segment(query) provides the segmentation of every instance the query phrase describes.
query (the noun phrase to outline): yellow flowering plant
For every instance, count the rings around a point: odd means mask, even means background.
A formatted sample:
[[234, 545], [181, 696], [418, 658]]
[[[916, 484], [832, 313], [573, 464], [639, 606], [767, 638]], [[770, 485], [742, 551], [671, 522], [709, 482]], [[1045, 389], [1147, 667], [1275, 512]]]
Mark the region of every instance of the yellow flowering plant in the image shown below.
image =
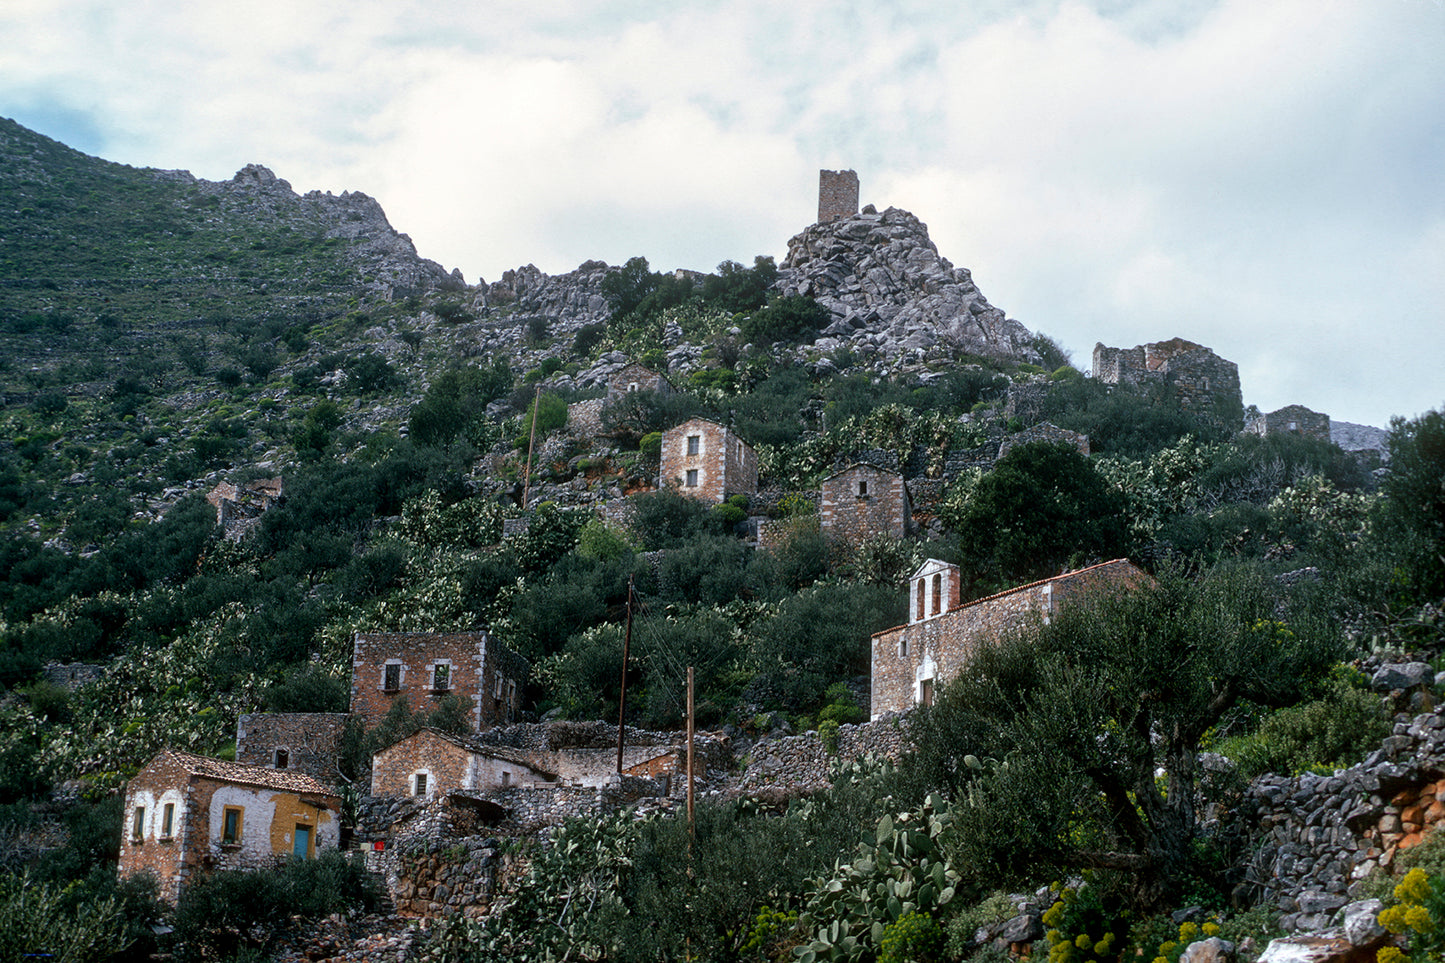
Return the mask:
[[1441, 960], [1445, 953], [1445, 928], [1441, 924], [1445, 919], [1445, 880], [1417, 866], [1410, 870], [1394, 888], [1392, 904], [1381, 911], [1377, 918], [1380, 925], [1404, 941], [1404, 946], [1390, 945], [1377, 951], [1377, 963], [1427, 963]]

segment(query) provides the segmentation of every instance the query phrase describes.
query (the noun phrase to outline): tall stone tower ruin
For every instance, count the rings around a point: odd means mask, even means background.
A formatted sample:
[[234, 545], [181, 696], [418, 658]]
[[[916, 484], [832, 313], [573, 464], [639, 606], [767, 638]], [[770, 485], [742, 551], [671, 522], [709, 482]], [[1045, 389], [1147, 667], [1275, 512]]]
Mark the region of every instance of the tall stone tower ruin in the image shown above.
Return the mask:
[[838, 171], [820, 170], [818, 223], [825, 223], [858, 214], [859, 206], [859, 180], [855, 171], [851, 170]]

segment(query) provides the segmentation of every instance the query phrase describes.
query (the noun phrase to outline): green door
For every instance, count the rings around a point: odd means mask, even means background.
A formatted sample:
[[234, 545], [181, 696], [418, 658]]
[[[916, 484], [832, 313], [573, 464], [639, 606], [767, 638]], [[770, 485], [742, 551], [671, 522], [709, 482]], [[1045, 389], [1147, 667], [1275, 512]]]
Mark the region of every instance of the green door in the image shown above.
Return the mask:
[[294, 841], [293, 854], [297, 857], [304, 859], [309, 856], [311, 832], [311, 826], [298, 825], [295, 830]]

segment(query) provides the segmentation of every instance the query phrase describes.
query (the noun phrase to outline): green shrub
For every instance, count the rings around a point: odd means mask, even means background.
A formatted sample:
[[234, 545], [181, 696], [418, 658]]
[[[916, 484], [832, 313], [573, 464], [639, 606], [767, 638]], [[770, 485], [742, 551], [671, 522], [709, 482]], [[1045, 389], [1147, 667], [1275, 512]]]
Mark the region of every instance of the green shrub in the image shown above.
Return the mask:
[[895, 922], [885, 927], [879, 945], [878, 963], [929, 963], [939, 958], [945, 944], [945, 935], [941, 926], [926, 912], [915, 911], [906, 914]]
[[86, 963], [107, 958], [126, 949], [133, 941], [129, 935], [121, 902], [113, 896], [100, 901], [70, 906], [62, 889], [34, 882], [25, 876], [2, 876], [0, 880], [0, 963], [19, 963], [40, 958], [72, 963]]
[[1391, 732], [1391, 717], [1383, 700], [1371, 692], [1353, 687], [1340, 678], [1330, 682], [1323, 697], [1298, 705], [1278, 710], [1266, 717], [1255, 733], [1221, 740], [1214, 749], [1235, 762], [1243, 779], [1251, 779], [1266, 773], [1298, 774], [1308, 770], [1337, 768], [1352, 764], [1374, 749]]
[[370, 912], [380, 904], [381, 890], [363, 864], [331, 849], [313, 860], [293, 860], [276, 869], [219, 872], [200, 878], [185, 889], [175, 911], [173, 938], [178, 960], [224, 959], [242, 952], [264, 953], [292, 918], [311, 920], [354, 909]]
[[819, 721], [817, 729], [819, 739], [826, 753], [831, 756], [837, 755], [839, 747], [839, 723], [833, 719]]

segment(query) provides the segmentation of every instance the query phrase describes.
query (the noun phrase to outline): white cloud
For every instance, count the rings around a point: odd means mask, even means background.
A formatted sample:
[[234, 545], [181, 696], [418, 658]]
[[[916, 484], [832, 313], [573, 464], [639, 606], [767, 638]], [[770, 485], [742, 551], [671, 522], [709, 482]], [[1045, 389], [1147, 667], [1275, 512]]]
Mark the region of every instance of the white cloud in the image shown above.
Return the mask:
[[1358, 421], [1437, 406], [1445, 205], [1438, 169], [1445, 141], [1445, 7], [1433, 0], [1038, 2], [958, 6], [736, 0], [669, 4], [344, 2], [125, 4], [88, 0], [10, 0], [0, 11], [0, 113], [67, 119], [107, 158], [225, 177], [248, 161], [265, 163], [298, 187], [370, 192], [424, 253], [475, 278], [530, 261], [550, 271], [644, 253], [656, 267], [702, 267], [772, 252], [812, 219], [817, 168], [857, 167], [865, 202], [906, 207], [928, 222], [943, 255], [968, 268], [994, 304], [1064, 341], [1082, 362], [1096, 339], [1123, 345], [1183, 334], [1241, 363], [1248, 399], [1269, 408], [1297, 401]]

